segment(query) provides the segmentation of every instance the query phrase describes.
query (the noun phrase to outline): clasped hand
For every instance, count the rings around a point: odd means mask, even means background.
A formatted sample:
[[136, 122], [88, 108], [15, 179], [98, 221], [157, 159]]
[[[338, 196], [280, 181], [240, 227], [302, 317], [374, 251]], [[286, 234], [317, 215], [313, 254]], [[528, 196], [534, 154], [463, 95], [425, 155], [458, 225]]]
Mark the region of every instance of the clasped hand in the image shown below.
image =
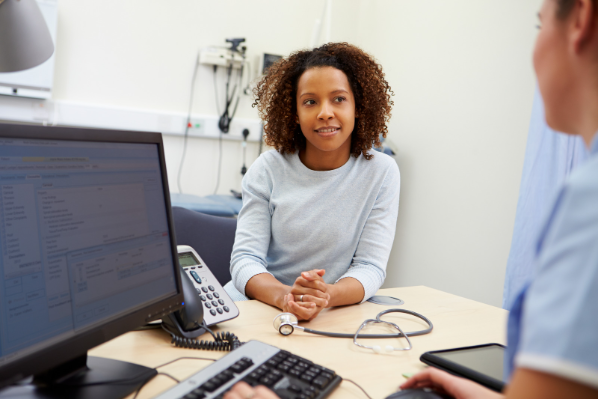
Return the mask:
[[310, 271], [302, 272], [300, 276], [296, 279], [289, 293], [284, 296], [281, 307], [283, 311], [293, 313], [300, 320], [310, 320], [316, 317], [323, 309], [327, 307], [330, 300], [330, 295], [328, 291], [328, 286], [322, 278], [326, 271], [322, 269], [315, 269]]

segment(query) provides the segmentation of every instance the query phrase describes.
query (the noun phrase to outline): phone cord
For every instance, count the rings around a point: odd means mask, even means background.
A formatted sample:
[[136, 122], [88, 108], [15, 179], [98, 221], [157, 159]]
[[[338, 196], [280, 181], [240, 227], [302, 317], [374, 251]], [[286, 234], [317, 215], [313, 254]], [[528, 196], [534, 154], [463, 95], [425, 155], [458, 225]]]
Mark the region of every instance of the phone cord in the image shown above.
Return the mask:
[[229, 332], [218, 332], [215, 336], [215, 341], [199, 340], [180, 337], [172, 334], [172, 343], [177, 347], [202, 350], [231, 351], [240, 347], [243, 343], [239, 341], [238, 337], [234, 334]]
[[231, 351], [239, 347], [245, 343], [241, 342], [235, 334], [230, 332], [221, 332], [215, 333], [205, 325], [205, 320], [202, 324], [202, 327], [211, 334], [215, 341], [199, 340], [181, 337], [180, 337], [165, 329], [162, 324], [162, 328], [171, 335], [172, 338], [171, 343], [178, 347], [193, 349], [204, 350], [227, 351]]

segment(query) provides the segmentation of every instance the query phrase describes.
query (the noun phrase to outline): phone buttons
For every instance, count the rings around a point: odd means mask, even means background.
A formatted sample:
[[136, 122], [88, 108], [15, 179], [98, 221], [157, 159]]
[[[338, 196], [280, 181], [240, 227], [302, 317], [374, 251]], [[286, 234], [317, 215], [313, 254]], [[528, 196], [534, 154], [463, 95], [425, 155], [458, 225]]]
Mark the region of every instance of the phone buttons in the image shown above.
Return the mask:
[[205, 302], [206, 300], [206, 296], [202, 295], [199, 296], [201, 300]]
[[204, 286], [205, 287], [201, 287], [201, 288], [204, 293], [208, 293], [208, 289]]
[[207, 298], [210, 300], [214, 299], [212, 298], [214, 297], [210, 294], [207, 294]]
[[213, 308], [211, 311], [210, 309], [210, 313], [214, 316], [216, 316], [216, 312]]
[[219, 299], [218, 302], [219, 303], [222, 305], [226, 304], [225, 303], [223, 299]]
[[210, 285], [208, 287], [210, 291], [214, 291], [215, 290], [214, 286]]
[[220, 295], [216, 292], [214, 292], [213, 295], [215, 298], [220, 298]]
[[211, 308], [211, 304], [207, 302], [205, 302], [205, 304], [206, 308], [210, 309]]
[[219, 314], [223, 314], [223, 310], [220, 308], [218, 308], [216, 309]]
[[212, 305], [215, 307], [219, 306], [217, 305], [219, 304], [215, 301], [212, 301]]
[[231, 309], [227, 306], [224, 306], [223, 308], [225, 312], [229, 312], [230, 310]]
[[202, 281], [200, 277], [194, 270], [190, 271], [191, 276], [192, 276], [199, 285], [200, 283], [201, 285]]

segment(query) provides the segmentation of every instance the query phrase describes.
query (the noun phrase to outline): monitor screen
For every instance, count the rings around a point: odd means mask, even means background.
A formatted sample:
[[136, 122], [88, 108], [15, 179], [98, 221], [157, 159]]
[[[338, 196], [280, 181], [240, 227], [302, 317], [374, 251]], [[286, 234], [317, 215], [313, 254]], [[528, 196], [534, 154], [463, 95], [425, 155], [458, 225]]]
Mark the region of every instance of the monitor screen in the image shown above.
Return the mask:
[[[161, 311], [154, 309], [147, 315], [147, 309], [168, 299], [181, 299], [174, 240], [172, 234], [161, 140], [158, 134], [138, 133], [117, 134], [83, 129], [69, 130], [69, 137], [81, 137], [81, 140], [55, 139], [50, 128], [36, 127], [23, 127], [5, 130], [0, 127], [0, 370], [7, 370], [11, 364], [55, 346], [135, 315], [135, 326], [142, 324], [146, 316], [155, 316]], [[10, 137], [10, 130], [28, 134]], [[94, 339], [90, 346], [102, 343]], [[40, 137], [30, 138], [36, 134], [39, 129]], [[55, 136], [61, 137], [62, 128]]]

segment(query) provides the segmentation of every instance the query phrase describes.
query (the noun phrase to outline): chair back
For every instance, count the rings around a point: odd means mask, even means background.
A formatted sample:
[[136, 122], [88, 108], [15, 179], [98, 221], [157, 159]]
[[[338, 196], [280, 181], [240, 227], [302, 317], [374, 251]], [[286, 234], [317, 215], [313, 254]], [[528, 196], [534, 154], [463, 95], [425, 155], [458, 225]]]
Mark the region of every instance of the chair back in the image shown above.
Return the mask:
[[201, 257], [219, 282], [224, 286], [227, 282], [231, 280], [230, 269], [230, 262], [235, 236], [237, 221], [236, 219], [209, 215], [179, 207], [172, 207], [172, 213], [175, 230], [177, 245], [187, 245], [192, 247]]

